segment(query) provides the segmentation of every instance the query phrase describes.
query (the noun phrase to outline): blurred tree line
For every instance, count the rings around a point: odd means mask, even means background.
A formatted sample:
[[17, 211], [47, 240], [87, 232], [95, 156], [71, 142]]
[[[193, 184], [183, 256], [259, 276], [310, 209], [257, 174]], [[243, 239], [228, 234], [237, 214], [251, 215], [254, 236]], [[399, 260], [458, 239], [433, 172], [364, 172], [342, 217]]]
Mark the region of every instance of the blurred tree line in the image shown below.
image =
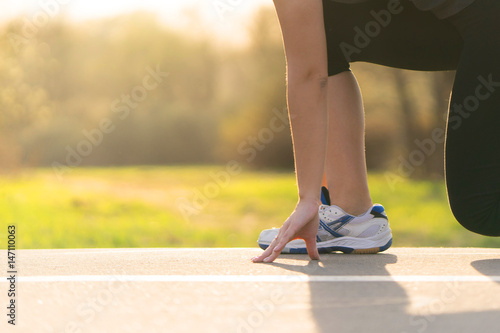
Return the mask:
[[[14, 20], [0, 27], [0, 169], [43, 166], [73, 167], [78, 166], [114, 166], [125, 165], [223, 163], [234, 159], [254, 168], [293, 168], [290, 132], [286, 124], [285, 64], [279, 27], [272, 9], [262, 9], [254, 18], [249, 30], [250, 42], [244, 47], [224, 45], [208, 34], [193, 35], [162, 26], [153, 14], [138, 13], [85, 23], [76, 23], [56, 18], [35, 32], [27, 31], [22, 19]], [[444, 128], [452, 73], [424, 73], [396, 70], [368, 64], [353, 64], [353, 70], [359, 81], [363, 92], [366, 111], [367, 162], [370, 169], [392, 170], [399, 176], [434, 176], [443, 174], [443, 143], [438, 141], [431, 154], [428, 140], [436, 128]]]

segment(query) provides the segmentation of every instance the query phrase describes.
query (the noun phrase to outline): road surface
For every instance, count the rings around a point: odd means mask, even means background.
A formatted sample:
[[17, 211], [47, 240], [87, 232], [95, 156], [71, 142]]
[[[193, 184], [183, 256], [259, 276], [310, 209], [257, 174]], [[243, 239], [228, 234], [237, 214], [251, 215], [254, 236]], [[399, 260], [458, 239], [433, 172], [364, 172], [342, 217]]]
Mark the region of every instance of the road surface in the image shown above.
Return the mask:
[[[260, 253], [259, 249], [198, 249], [86, 249], [64, 250], [16, 250], [16, 298], [8, 297], [9, 283], [6, 268], [0, 283], [0, 298], [4, 312], [1, 332], [57, 333], [68, 332], [233, 332], [237, 333], [260, 332], [385, 332], [409, 333], [436, 332], [500, 332], [500, 249], [442, 248], [393, 248], [378, 255], [355, 255], [335, 254], [321, 255], [321, 261], [310, 261], [306, 255], [283, 255], [271, 264], [252, 264], [250, 258]], [[7, 324], [10, 299], [15, 299], [16, 327]]]

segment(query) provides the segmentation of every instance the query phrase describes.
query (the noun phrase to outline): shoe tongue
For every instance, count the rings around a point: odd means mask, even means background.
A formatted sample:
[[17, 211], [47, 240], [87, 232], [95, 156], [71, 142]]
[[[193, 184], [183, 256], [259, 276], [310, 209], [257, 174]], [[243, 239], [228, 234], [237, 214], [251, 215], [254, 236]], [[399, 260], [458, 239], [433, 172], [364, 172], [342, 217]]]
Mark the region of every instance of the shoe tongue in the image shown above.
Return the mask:
[[330, 222], [332, 222], [346, 215], [349, 215], [342, 209], [338, 206], [334, 205], [329, 206], [327, 205], [321, 205], [319, 210], [320, 218], [325, 221]]
[[329, 192], [328, 190], [324, 185], [321, 189], [321, 200], [322, 204], [326, 205], [330, 205], [331, 204], [330, 199]]

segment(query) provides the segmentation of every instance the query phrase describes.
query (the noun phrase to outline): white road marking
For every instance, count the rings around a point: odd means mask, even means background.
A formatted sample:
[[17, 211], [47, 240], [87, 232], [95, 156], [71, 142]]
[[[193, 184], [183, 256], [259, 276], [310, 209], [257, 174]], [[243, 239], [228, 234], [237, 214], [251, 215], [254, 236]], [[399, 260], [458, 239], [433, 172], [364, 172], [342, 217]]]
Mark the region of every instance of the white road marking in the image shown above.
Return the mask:
[[[135, 248], [126, 248], [122, 249], [96, 249], [94, 250], [90, 249], [83, 251], [76, 250], [70, 251], [53, 249], [49, 250], [19, 250], [22, 251], [32, 251], [43, 252], [43, 255], [92, 255], [96, 254], [129, 253], [169, 252], [173, 252], [177, 251], [184, 252], [195, 252], [218, 251], [239, 250], [261, 252], [263, 251], [258, 248]], [[426, 248], [422, 248], [422, 251], [417, 253], [392, 252], [389, 250], [386, 252], [378, 255], [392, 254], [400, 256], [419, 256], [448, 255], [452, 256], [473, 255], [500, 256], [500, 250], [496, 252], [425, 252]], [[283, 258], [285, 258], [290, 255], [284, 255]], [[359, 257], [359, 254], [355, 255]]]
[[[228, 250], [228, 248], [170, 248], [148, 249], [139, 248], [137, 249], [127, 249], [121, 250], [117, 249], [107, 250], [94, 250], [90, 249], [85, 251], [75, 251], [53, 250], [19, 250], [22, 251], [35, 251], [43, 253], [43, 255], [88, 255], [101, 254], [124, 253], [138, 253], [161, 252], [169, 252], [176, 251], [189, 252], [195, 251], [199, 252], [223, 250]], [[248, 248], [234, 248], [240, 250], [251, 250]], [[261, 251], [263, 250], [257, 249]]]
[[[286, 282], [500, 282], [500, 276], [485, 276], [481, 275], [461, 276], [433, 276], [411, 275], [385, 276], [318, 276], [296, 275], [189, 275], [69, 275], [65, 276], [21, 276], [17, 277], [17, 282], [25, 283], [28, 282], [129, 282], [230, 282], [275, 282], [279, 283]], [[3, 278], [0, 282], [8, 283], [7, 279]]]

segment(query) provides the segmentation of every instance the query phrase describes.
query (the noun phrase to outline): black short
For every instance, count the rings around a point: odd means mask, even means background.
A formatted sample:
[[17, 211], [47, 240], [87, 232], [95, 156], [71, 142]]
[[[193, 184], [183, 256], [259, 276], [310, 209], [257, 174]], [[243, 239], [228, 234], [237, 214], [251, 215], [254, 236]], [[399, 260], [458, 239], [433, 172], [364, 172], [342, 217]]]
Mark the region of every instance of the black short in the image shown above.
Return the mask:
[[461, 37], [454, 27], [447, 21], [436, 18], [432, 13], [418, 10], [409, 0], [373, 0], [356, 4], [348, 4], [340, 3], [330, 0], [323, 0], [325, 25], [328, 53], [328, 74], [333, 75], [349, 70], [349, 62], [363, 61], [400, 68], [420, 70], [451, 70], [457, 67], [463, 43]]

